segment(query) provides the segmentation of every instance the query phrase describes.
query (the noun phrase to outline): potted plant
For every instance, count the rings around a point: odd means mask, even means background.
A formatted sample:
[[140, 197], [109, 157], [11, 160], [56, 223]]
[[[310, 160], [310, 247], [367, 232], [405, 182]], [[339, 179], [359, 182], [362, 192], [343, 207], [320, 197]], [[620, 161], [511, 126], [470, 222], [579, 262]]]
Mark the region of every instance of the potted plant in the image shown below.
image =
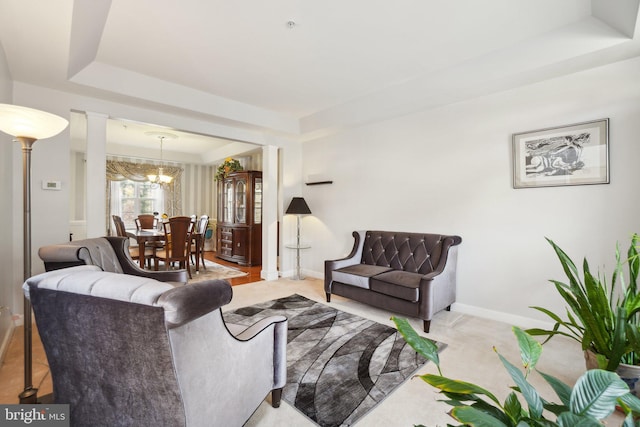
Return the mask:
[[218, 181], [223, 179], [227, 177], [229, 173], [233, 172], [242, 171], [243, 168], [239, 161], [230, 157], [227, 157], [222, 164], [218, 166], [215, 176], [215, 180]]
[[[628, 371], [634, 369], [640, 362], [640, 297], [637, 284], [640, 261], [638, 254], [638, 234], [633, 234], [626, 259], [622, 259], [618, 246], [616, 246], [616, 265], [609, 284], [602, 274], [594, 275], [590, 270], [587, 260], [583, 260], [582, 277], [570, 257], [551, 240], [547, 239], [556, 253], [568, 279], [568, 283], [555, 280], [551, 281], [568, 306], [565, 319], [543, 307], [531, 307], [548, 315], [555, 323], [552, 329], [548, 330], [537, 328], [526, 330], [532, 336], [547, 336], [545, 342], [557, 335], [565, 336], [580, 342], [586, 358], [588, 368], [597, 367], [611, 371], [617, 370], [623, 379], [628, 379], [631, 385], [640, 377], [640, 366], [637, 374], [628, 375]], [[628, 267], [628, 284], [625, 280], [623, 268], [626, 263]]]
[[[441, 373], [435, 345], [430, 345], [427, 339], [419, 336], [406, 320], [393, 317], [396, 326], [409, 345], [424, 357], [434, 362], [438, 368], [438, 374], [427, 374], [419, 377], [440, 391], [447, 399], [443, 401], [453, 407], [449, 413], [451, 417], [467, 426], [515, 427], [530, 426], [601, 426], [600, 420], [607, 418], [618, 406], [625, 414], [624, 426], [634, 426], [634, 414], [640, 413], [640, 399], [630, 393], [628, 385], [618, 377], [616, 373], [599, 369], [589, 370], [579, 378], [573, 388], [554, 377], [536, 370], [536, 365], [542, 353], [542, 345], [526, 332], [516, 327], [512, 328], [519, 344], [522, 364], [522, 368], [517, 367], [495, 350], [515, 384], [503, 403], [490, 391], [475, 384], [445, 377]], [[528, 379], [534, 371], [543, 377], [555, 392], [560, 403], [553, 403], [541, 396]]]

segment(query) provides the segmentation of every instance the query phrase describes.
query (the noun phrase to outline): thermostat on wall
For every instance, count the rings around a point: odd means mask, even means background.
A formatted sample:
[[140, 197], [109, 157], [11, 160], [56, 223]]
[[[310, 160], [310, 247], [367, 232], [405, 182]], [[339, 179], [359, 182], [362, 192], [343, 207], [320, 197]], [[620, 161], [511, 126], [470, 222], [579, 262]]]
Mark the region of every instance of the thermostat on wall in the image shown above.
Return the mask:
[[47, 190], [61, 190], [61, 181], [51, 181], [43, 180], [42, 183], [42, 189]]

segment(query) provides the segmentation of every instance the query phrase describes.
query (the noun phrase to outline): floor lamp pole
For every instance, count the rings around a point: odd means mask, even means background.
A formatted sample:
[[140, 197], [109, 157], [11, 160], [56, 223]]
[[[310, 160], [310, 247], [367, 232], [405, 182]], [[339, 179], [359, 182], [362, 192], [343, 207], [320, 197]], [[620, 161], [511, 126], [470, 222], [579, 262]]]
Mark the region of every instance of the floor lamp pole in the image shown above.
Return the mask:
[[[23, 168], [23, 250], [24, 266], [23, 275], [24, 281], [31, 277], [31, 157], [32, 147], [37, 139], [25, 137], [15, 137], [22, 144]], [[19, 398], [21, 404], [37, 403], [37, 389], [33, 387], [32, 381], [32, 327], [31, 304], [29, 299], [24, 296], [24, 389]]]
[[296, 251], [296, 264], [297, 268], [296, 273], [296, 279], [301, 281], [302, 277], [301, 272], [300, 257], [300, 253], [301, 249], [300, 244], [300, 227], [301, 215], [299, 214], [295, 216], [297, 216], [297, 230]]
[[[36, 140], [49, 138], [59, 134], [69, 125], [68, 120], [50, 113], [22, 106], [7, 104], [0, 104], [0, 131], [14, 137], [14, 141], [18, 141], [22, 144], [23, 170], [23, 250], [24, 282], [31, 277], [31, 157], [32, 147]], [[37, 392], [32, 383], [32, 309], [30, 301], [24, 296], [24, 391], [18, 395], [20, 403], [37, 403]]]

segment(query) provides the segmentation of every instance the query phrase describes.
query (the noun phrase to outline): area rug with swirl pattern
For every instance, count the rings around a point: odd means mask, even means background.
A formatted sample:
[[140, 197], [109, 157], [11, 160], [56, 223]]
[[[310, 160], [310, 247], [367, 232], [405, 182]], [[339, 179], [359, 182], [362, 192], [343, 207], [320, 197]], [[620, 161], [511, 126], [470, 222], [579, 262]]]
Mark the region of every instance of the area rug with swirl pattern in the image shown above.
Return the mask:
[[[289, 296], [224, 313], [224, 321], [248, 326], [260, 319], [273, 315], [285, 315], [288, 319], [287, 370], [287, 383], [283, 391], [283, 399], [320, 426], [350, 426], [372, 409], [426, 363], [403, 339], [396, 329], [331, 307], [296, 294]], [[440, 351], [447, 345], [439, 342]]]

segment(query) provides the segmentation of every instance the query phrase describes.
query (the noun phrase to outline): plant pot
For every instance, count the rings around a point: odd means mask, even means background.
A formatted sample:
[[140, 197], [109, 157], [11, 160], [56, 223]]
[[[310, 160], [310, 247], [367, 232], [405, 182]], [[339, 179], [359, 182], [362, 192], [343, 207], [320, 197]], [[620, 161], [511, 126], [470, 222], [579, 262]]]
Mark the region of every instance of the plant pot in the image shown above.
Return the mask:
[[616, 370], [616, 372], [622, 380], [626, 382], [630, 389], [633, 395], [638, 396], [640, 391], [640, 366], [634, 365], [620, 364]]
[[[615, 371], [618, 375], [629, 387], [632, 394], [638, 396], [640, 395], [640, 365], [629, 365], [621, 363]], [[587, 349], [584, 353], [586, 368], [589, 369], [596, 369], [598, 366], [595, 353]]]
[[596, 369], [598, 368], [598, 365], [595, 353], [593, 351], [589, 350], [585, 350], [584, 353], [585, 362], [586, 368], [587, 370]]

